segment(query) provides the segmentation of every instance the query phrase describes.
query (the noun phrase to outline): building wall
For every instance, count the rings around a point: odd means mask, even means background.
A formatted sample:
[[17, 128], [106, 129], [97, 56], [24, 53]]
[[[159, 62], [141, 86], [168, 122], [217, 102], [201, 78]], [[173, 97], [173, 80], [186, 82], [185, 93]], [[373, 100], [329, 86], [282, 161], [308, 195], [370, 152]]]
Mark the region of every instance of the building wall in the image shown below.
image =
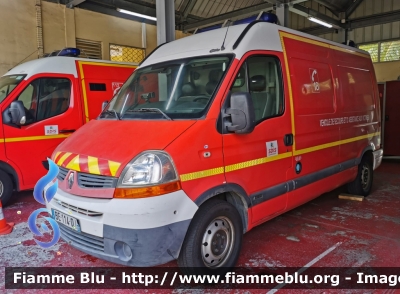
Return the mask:
[[[102, 42], [103, 59], [109, 59], [109, 43], [143, 48], [142, 39], [142, 23], [137, 22], [76, 8], [68, 9], [63, 5], [42, 1], [42, 19], [44, 52], [47, 53], [67, 47], [75, 47], [77, 38]], [[11, 68], [24, 59], [29, 60], [38, 58], [37, 47], [35, 4], [37, 0], [0, 0], [0, 28], [2, 28], [0, 35], [0, 75], [4, 74]], [[146, 24], [145, 30], [146, 34], [146, 54], [150, 53], [157, 45], [157, 33], [156, 26]], [[187, 35], [177, 31], [176, 37], [181, 38]]]
[[0, 6], [0, 26], [1, 30], [0, 39], [0, 76], [19, 62], [33, 53], [29, 59], [38, 57], [35, 53], [37, 49], [36, 32], [35, 9], [34, 0], [20, 0], [16, 1], [2, 0]]
[[400, 76], [400, 61], [394, 61], [392, 62], [388, 62], [374, 63], [374, 66], [377, 79], [378, 82], [382, 82], [389, 81], [397, 80]]

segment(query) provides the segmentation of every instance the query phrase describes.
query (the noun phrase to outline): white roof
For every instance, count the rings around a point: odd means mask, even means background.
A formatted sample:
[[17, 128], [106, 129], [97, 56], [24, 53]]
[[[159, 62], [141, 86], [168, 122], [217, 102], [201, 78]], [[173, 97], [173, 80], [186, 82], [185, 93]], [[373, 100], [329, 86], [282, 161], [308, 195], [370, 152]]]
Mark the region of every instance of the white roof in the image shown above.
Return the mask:
[[125, 63], [109, 61], [69, 57], [61, 57], [53, 56], [55, 57], [50, 57], [29, 61], [25, 63], [18, 65], [5, 74], [6, 75], [26, 74], [25, 80], [34, 75], [40, 73], [56, 73], [69, 74], [73, 75], [77, 78], [77, 70], [75, 61], [93, 62], [104, 63], [121, 64], [128, 65], [132, 66], [132, 63]]
[[[246, 52], [253, 50], [266, 50], [282, 52], [282, 46], [280, 38], [279, 31], [283, 31], [304, 37], [344, 48], [348, 50], [366, 53], [366, 52], [358, 49], [303, 33], [270, 23], [260, 22], [253, 25], [249, 31], [245, 35], [237, 48], [233, 49], [234, 45], [248, 24], [238, 25], [227, 27], [193, 35], [165, 44], [153, 53], [141, 66], [145, 66], [156, 63], [171, 60], [196, 56], [200, 56], [218, 54], [234, 53], [239, 60]], [[224, 43], [225, 50], [220, 50], [225, 36], [226, 35], [225, 45]]]

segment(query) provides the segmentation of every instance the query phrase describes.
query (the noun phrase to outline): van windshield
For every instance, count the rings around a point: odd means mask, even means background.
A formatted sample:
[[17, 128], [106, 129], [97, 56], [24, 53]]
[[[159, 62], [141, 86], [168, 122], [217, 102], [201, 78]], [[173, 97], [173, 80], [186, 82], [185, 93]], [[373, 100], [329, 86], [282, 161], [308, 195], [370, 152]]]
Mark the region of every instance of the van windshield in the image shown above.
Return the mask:
[[99, 118], [114, 119], [184, 119], [199, 118], [204, 116], [230, 63], [232, 56], [214, 56], [212, 57], [202, 57], [177, 60], [156, 64], [136, 70], [102, 113]]
[[4, 76], [0, 78], [0, 103], [13, 91], [20, 82], [24, 79], [25, 75], [13, 75], [9, 76]]

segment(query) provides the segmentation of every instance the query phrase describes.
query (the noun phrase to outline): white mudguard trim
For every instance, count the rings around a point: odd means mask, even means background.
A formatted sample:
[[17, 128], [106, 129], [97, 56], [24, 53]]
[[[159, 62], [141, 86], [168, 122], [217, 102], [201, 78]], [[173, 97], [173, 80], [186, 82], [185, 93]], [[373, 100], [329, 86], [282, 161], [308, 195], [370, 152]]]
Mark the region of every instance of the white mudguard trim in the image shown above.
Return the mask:
[[383, 156], [383, 149], [378, 150], [373, 152], [374, 159], [373, 166], [373, 170], [374, 170], [380, 166], [382, 162]]
[[[182, 190], [161, 196], [136, 199], [100, 199], [75, 196], [59, 189], [51, 202], [46, 204], [48, 209], [56, 209], [78, 219], [82, 232], [101, 237], [103, 237], [103, 224], [120, 228], [135, 229], [148, 229], [160, 227], [182, 221], [192, 219], [198, 207]], [[102, 216], [88, 216], [63, 207], [57, 202], [63, 202], [78, 208], [95, 212], [102, 213]]]

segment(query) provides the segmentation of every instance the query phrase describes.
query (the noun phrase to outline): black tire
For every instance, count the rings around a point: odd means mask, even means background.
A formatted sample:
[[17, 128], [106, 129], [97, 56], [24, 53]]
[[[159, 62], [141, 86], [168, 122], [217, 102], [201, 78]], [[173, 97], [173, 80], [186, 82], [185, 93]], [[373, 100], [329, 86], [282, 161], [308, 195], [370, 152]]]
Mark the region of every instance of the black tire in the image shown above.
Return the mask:
[[[243, 231], [242, 221], [239, 213], [235, 207], [226, 201], [215, 199], [207, 202], [199, 208], [190, 225], [181, 249], [178, 260], [178, 264], [184, 274], [209, 274], [222, 275], [236, 264], [239, 257], [242, 243]], [[216, 253], [221, 249], [223, 253]]]
[[349, 183], [348, 183], [347, 187], [348, 193], [355, 195], [368, 196], [370, 193], [372, 188], [373, 178], [373, 168], [371, 163], [366, 156], [364, 156], [361, 161], [358, 167], [358, 172], [356, 177], [354, 181]]
[[3, 171], [1, 169], [0, 171], [0, 198], [3, 206], [6, 206], [9, 201], [11, 198], [13, 190], [13, 184], [11, 179], [9, 175]]

